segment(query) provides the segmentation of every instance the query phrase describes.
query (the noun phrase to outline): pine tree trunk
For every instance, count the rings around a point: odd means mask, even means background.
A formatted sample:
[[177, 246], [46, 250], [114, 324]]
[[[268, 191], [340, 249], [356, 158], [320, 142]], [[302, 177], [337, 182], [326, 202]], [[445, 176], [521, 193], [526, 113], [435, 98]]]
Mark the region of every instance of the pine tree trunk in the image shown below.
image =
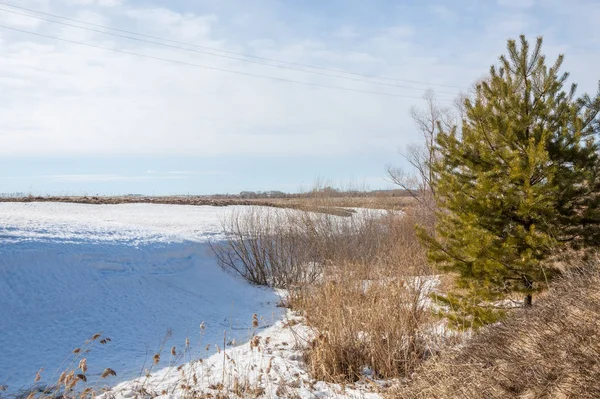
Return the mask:
[[[531, 291], [528, 291], [531, 293], [526, 294], [524, 300], [524, 305], [523, 303], [524, 308], [528, 308], [532, 306], [532, 296]], [[531, 279], [526, 277], [527, 276], [523, 276], [524, 281], [523, 282], [526, 289], [528, 290], [532, 290], [533, 286], [532, 280]]]

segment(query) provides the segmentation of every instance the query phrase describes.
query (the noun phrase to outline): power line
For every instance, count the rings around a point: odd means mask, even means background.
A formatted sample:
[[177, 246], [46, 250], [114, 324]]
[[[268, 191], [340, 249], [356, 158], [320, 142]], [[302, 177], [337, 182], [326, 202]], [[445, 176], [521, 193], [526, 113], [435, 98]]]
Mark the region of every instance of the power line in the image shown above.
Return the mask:
[[[262, 61], [255, 61], [221, 54], [217, 54], [195, 49], [162, 43], [120, 34], [116, 33], [108, 32], [97, 29], [84, 27], [58, 21], [42, 17], [35, 16], [17, 11], [0, 8], [0, 11], [7, 12], [57, 24], [84, 30], [140, 42], [152, 44], [160, 46], [192, 52], [250, 63], [284, 69], [325, 76], [353, 81], [379, 85], [423, 91], [427, 91], [429, 89], [393, 84], [394, 83], [379, 82], [360, 78], [356, 78], [328, 73], [280, 65], [269, 64]], [[443, 94], [456, 95], [456, 93], [438, 91], [437, 93]]]
[[322, 67], [299, 63], [280, 60], [235, 52], [188, 43], [184, 42], [136, 32], [88, 22], [62, 16], [15, 5], [4, 1], [0, 1], [1, 4], [14, 8], [69, 21], [105, 29], [168, 42], [197, 48], [207, 50], [266, 61], [287, 65], [326, 71], [331, 72], [340, 73], [368, 78], [397, 82], [403, 82], [433, 86], [447, 87], [452, 88], [464, 89], [463, 87], [454, 85], [432, 83], [414, 80], [392, 78], [342, 70], [338, 69]]
[[[216, 71], [271, 80], [276, 81], [300, 84], [316, 87], [368, 94], [373, 94], [401, 98], [417, 99], [421, 100], [421, 97], [403, 95], [391, 93], [365, 90], [308, 82], [251, 73], [226, 69], [222, 68], [203, 65], [182, 61], [143, 54], [130, 51], [101, 46], [77, 41], [40, 33], [25, 30], [4, 25], [0, 25], [0, 28], [51, 39], [92, 48], [100, 49], [150, 59], [163, 61], [183, 65]], [[441, 101], [451, 101], [446, 99], [441, 99]]]

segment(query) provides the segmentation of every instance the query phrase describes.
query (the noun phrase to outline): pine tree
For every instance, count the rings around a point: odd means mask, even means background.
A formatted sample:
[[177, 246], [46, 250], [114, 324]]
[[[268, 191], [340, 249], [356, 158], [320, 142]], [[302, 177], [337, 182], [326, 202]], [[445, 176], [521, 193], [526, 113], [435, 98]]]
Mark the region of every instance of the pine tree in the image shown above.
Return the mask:
[[501, 314], [489, 310], [489, 304], [517, 293], [524, 295], [524, 306], [530, 306], [534, 294], [544, 289], [561, 271], [547, 259], [566, 249], [584, 250], [600, 243], [600, 167], [597, 137], [600, 132], [600, 96], [575, 98], [575, 84], [566, 92], [562, 89], [569, 74], [559, 72], [563, 59], [562, 54], [550, 68], [541, 52], [542, 38], [538, 39], [533, 51], [522, 35], [518, 46], [515, 40], [508, 41], [508, 54], [500, 57], [500, 67], [491, 66], [489, 77], [477, 85], [473, 98], [464, 100], [465, 113], [460, 128], [444, 129], [440, 124], [436, 142], [436, 151], [440, 157], [431, 165], [436, 177], [434, 183], [439, 212], [435, 235], [428, 235], [424, 230], [420, 233], [428, 248], [430, 258], [444, 271], [456, 273], [459, 290], [441, 299], [456, 311], [449, 315], [457, 323], [467, 321], [475, 325], [495, 321]]

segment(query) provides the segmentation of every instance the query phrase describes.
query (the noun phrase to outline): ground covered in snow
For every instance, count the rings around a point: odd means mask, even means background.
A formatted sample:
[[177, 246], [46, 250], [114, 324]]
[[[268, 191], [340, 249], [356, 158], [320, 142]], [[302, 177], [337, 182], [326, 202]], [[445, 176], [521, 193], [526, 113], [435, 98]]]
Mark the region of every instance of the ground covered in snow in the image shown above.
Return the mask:
[[150, 372], [145, 376], [119, 384], [99, 399], [122, 399], [148, 397], [162, 399], [172, 399], [184, 397], [204, 398], [255, 397], [276, 398], [331, 398], [376, 399], [381, 397], [377, 392], [387, 383], [366, 378], [363, 382], [344, 386], [315, 380], [306, 372], [303, 360], [303, 350], [313, 337], [313, 332], [302, 324], [302, 319], [289, 311], [284, 318], [265, 330], [257, 330], [250, 341], [232, 348], [227, 348], [207, 358], [192, 359], [191, 361]]
[[[207, 358], [217, 352], [216, 344], [222, 344], [225, 333], [227, 343], [241, 343], [282, 319], [283, 309], [278, 307], [279, 297], [275, 292], [252, 286], [220, 270], [210, 252], [208, 240], [221, 238], [220, 219], [237, 207], [225, 207], [135, 204], [119, 205], [94, 205], [43, 203], [1, 203], [0, 208], [0, 384], [15, 389], [31, 385], [37, 371], [43, 367], [41, 383], [55, 381], [74, 349], [98, 331], [112, 340], [106, 345], [98, 345], [87, 354], [90, 376], [97, 376], [107, 367], [114, 369], [118, 375], [105, 382], [115, 384], [140, 376], [151, 363], [169, 328], [172, 333], [166, 345], [168, 355], [171, 346], [184, 347], [186, 338], [190, 341], [188, 356]], [[259, 329], [252, 328], [252, 317], [255, 313], [260, 317]], [[162, 365], [168, 365], [168, 356], [164, 355]]]

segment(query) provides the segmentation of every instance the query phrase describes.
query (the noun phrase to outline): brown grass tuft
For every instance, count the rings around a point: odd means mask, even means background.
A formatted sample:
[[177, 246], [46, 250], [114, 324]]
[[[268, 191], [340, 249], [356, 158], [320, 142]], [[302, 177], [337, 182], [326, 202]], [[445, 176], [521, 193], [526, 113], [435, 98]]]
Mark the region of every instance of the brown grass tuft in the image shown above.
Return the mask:
[[83, 373], [86, 373], [87, 371], [87, 360], [88, 359], [84, 358], [80, 360], [78, 367]]
[[380, 378], [391, 378], [408, 376], [437, 346], [431, 331], [437, 320], [432, 317], [428, 308], [427, 296], [432, 286], [432, 277], [422, 277], [431, 274], [424, 252], [417, 239], [414, 228], [414, 215], [408, 214], [401, 217], [390, 214], [378, 220], [379, 227], [374, 225], [360, 237], [377, 245], [374, 255], [357, 260], [351, 253], [338, 252], [337, 260], [318, 283], [295, 290], [290, 296], [290, 305], [303, 313], [309, 326], [313, 327], [318, 333], [306, 352], [305, 359], [313, 378], [333, 382], [351, 382], [363, 378], [366, 372]]
[[106, 378], [110, 376], [117, 376], [116, 372], [112, 369], [110, 368], [106, 368], [101, 375], [101, 378]]
[[312, 376], [316, 379], [333, 382], [351, 382], [363, 378], [366, 370], [380, 378], [389, 378], [407, 376], [429, 353], [431, 343], [427, 334], [427, 328], [433, 325], [434, 321], [426, 307], [424, 299], [426, 291], [424, 285], [411, 286], [399, 279], [394, 281], [371, 281], [367, 283], [351, 278], [344, 278], [339, 281], [331, 281], [309, 291], [297, 294], [292, 303], [294, 308], [307, 309], [304, 313], [308, 324], [316, 329], [319, 333], [307, 350], [305, 358]]
[[39, 382], [41, 379], [41, 373], [42, 373], [44, 369], [42, 367], [36, 374], [35, 379], [34, 377], [34, 382]]

